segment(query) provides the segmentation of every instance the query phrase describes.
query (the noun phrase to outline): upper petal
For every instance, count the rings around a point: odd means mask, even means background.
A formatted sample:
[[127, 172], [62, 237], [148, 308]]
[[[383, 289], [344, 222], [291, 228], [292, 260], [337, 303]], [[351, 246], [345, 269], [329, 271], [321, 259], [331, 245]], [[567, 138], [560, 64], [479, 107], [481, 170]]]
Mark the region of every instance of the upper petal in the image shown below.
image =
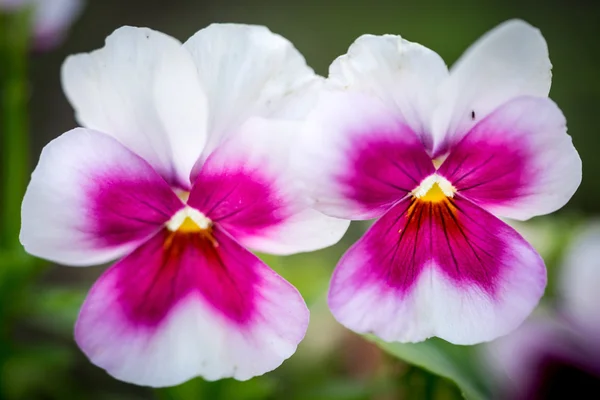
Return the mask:
[[152, 168], [147, 162], [124, 147], [113, 138], [101, 133], [81, 128], [77, 128], [64, 134], [47, 145], [42, 152], [39, 162], [33, 173], [22, 204], [22, 222], [20, 240], [26, 250], [33, 255], [68, 265], [91, 265], [109, 261], [130, 251], [155, 232], [183, 205], [168, 185]]
[[82, 308], [75, 330], [77, 343], [93, 363], [107, 370], [110, 375], [127, 382], [155, 387], [176, 385], [197, 376], [212, 380], [228, 377], [245, 380], [276, 368], [293, 353], [306, 332], [310, 312], [296, 289], [218, 228], [213, 231], [215, 244], [198, 234], [173, 233], [165, 229], [104, 273], [91, 290]]
[[313, 203], [290, 161], [294, 140], [299, 128], [299, 123], [253, 118], [243, 125], [238, 132], [216, 148], [205, 162], [199, 161], [199, 172], [189, 199], [188, 204], [202, 212], [243, 244], [257, 250], [272, 253], [287, 254], [318, 249], [335, 244], [346, 231], [350, 222], [326, 216], [312, 209]]
[[360, 333], [373, 333], [387, 341], [416, 342], [436, 336], [455, 344], [473, 344], [494, 339], [511, 331], [521, 324], [534, 308], [543, 294], [546, 283], [546, 271], [542, 259], [516, 231], [476, 205], [459, 196], [435, 202], [428, 202], [417, 199], [405, 199], [397, 204], [374, 224], [369, 230], [341, 259], [332, 278], [329, 295], [329, 305], [336, 319], [349, 328]]
[[547, 45], [539, 30], [520, 20], [511, 20], [501, 24], [484, 35], [467, 50], [451, 69], [449, 79], [439, 87], [439, 106], [435, 113], [433, 124], [433, 131], [436, 153], [440, 154], [446, 151], [448, 147], [460, 140], [475, 124], [499, 106], [511, 99], [520, 96], [532, 96], [547, 97], [551, 83], [551, 64], [549, 58]]
[[581, 160], [572, 143], [572, 139], [566, 132], [566, 122], [560, 109], [548, 98], [521, 97], [504, 104], [478, 124], [453, 148], [438, 172], [449, 180], [461, 193], [487, 210], [499, 216], [523, 220], [552, 212], [562, 207], [573, 196], [581, 181], [582, 171]]
[[379, 36], [363, 35], [352, 44], [346, 54], [337, 58], [330, 67], [328, 85], [343, 90], [356, 90], [376, 96], [388, 107], [401, 116], [407, 124], [419, 137], [429, 152], [432, 148], [431, 128], [430, 124], [435, 104], [437, 88], [448, 77], [448, 71], [444, 62], [438, 54], [421, 45], [404, 40], [400, 36], [388, 35]]
[[313, 100], [321, 81], [306, 64], [304, 58], [287, 39], [270, 31], [266, 27], [240, 24], [212, 24], [193, 35], [184, 45], [191, 55], [195, 63], [198, 75], [206, 91], [210, 110], [209, 130], [210, 135], [205, 153], [206, 155], [230, 134], [234, 133], [251, 116], [286, 118], [295, 119], [304, 117], [313, 104]]
[[380, 215], [418, 186], [421, 181], [436, 170], [422, 143], [412, 129], [407, 125], [398, 109], [391, 108], [375, 96], [358, 92], [324, 91], [307, 121], [299, 138], [298, 150], [294, 155], [295, 168], [302, 173], [310, 193], [316, 200], [316, 208], [335, 217], [353, 219], [369, 219]]
[[190, 187], [189, 174], [193, 165], [201, 152], [206, 139], [207, 110], [205, 96], [200, 84], [193, 61], [180, 42], [164, 34], [145, 28], [121, 27], [108, 37], [104, 48], [89, 53], [70, 56], [63, 65], [62, 74], [63, 89], [76, 112], [77, 119], [83, 126], [107, 133], [144, 158], [170, 183], [186, 188]]

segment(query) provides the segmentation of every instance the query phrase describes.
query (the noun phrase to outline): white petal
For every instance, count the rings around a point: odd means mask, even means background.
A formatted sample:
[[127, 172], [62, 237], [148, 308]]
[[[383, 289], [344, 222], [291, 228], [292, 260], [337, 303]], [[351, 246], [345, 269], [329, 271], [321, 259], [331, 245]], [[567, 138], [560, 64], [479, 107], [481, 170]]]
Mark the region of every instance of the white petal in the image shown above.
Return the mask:
[[561, 286], [562, 304], [567, 314], [579, 325], [585, 329], [589, 329], [593, 332], [600, 333], [600, 315], [598, 309], [600, 302], [600, 221], [594, 221], [581, 232], [575, 239], [565, 258], [564, 264], [561, 271]]
[[189, 55], [178, 41], [164, 34], [145, 28], [122, 27], [118, 29], [106, 39], [105, 47], [93, 52], [69, 57], [63, 66], [62, 79], [65, 92], [76, 112], [78, 121], [86, 127], [107, 133], [151, 163], [159, 173], [174, 185], [189, 186], [189, 173], [200, 153], [206, 138], [206, 102], [197, 76], [195, 67]]
[[228, 134], [235, 130], [248, 118], [252, 116], [287, 118], [303, 118], [313, 104], [312, 100], [321, 81], [306, 64], [303, 57], [288, 40], [269, 31], [267, 27], [237, 24], [213, 24], [199, 31], [183, 45], [192, 54], [199, 76], [206, 91], [211, 112], [209, 128], [210, 135], [207, 152], [211, 150]]
[[546, 97], [549, 93], [551, 82], [551, 66], [546, 43], [539, 30], [520, 20], [511, 20], [500, 25], [483, 36], [467, 50], [451, 69], [450, 77], [440, 88], [440, 105], [435, 114], [433, 125], [433, 133], [436, 151], [445, 151], [447, 147], [456, 142], [478, 122], [496, 108], [512, 98], [524, 95]]
[[431, 145], [430, 126], [436, 93], [440, 83], [448, 77], [448, 71], [444, 62], [439, 55], [425, 47], [393, 35], [376, 36], [372, 35], [363, 35], [353, 43], [346, 54], [337, 58], [330, 67], [328, 83], [333, 87], [343, 90], [358, 90], [378, 97], [393, 110], [397, 110], [406, 122], [419, 137], [429, 150]]

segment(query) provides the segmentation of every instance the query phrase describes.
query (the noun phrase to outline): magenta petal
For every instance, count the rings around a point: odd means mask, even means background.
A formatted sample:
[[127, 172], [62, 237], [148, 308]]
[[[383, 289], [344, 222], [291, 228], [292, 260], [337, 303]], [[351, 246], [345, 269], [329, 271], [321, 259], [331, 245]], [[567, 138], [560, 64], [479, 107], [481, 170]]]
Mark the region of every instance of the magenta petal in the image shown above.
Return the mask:
[[199, 210], [230, 234], [244, 246], [259, 251], [274, 254], [290, 254], [319, 249], [336, 243], [347, 229], [349, 222], [326, 216], [313, 209], [313, 202], [308, 195], [306, 187], [298, 176], [298, 170], [293, 168], [290, 161], [293, 140], [300, 124], [288, 121], [276, 121], [260, 118], [251, 118], [228, 139], [215, 148], [205, 160], [200, 159], [195, 168], [197, 175], [188, 201], [189, 205]]
[[210, 380], [231, 377], [244, 380], [274, 369], [292, 354], [305, 333], [308, 322], [308, 311], [298, 291], [227, 235], [215, 227], [210, 237], [197, 233], [180, 233], [163, 230], [131, 254], [113, 266], [96, 282], [84, 304], [76, 328], [76, 341], [91, 361], [119, 379], [138, 384], [152, 386], [175, 385], [198, 375]]
[[371, 332], [388, 341], [415, 342], [435, 335], [456, 344], [471, 344], [492, 339], [513, 330], [523, 321], [536, 305], [543, 293], [546, 282], [546, 273], [543, 260], [519, 234], [507, 225], [466, 199], [457, 197], [434, 203], [408, 199], [401, 201], [376, 222], [373, 226], [341, 259], [332, 278], [329, 301], [334, 316], [347, 327], [361, 333]]
[[453, 148], [438, 172], [449, 180], [463, 195], [496, 215], [512, 218], [523, 219], [552, 212], [561, 207], [570, 199], [581, 181], [581, 161], [566, 131], [566, 122], [560, 110], [551, 100], [544, 98], [521, 97], [504, 104], [479, 123]]
[[211, 158], [209, 157], [195, 183], [188, 202], [189, 205], [201, 211], [213, 221], [220, 224], [235, 237], [254, 234], [264, 229], [280, 223], [292, 214], [293, 210], [289, 203], [279, 195], [276, 180], [259, 169], [246, 169], [239, 165], [232, 165], [227, 169], [211, 168]]
[[301, 147], [296, 155], [296, 168], [303, 173], [308, 184], [308, 191], [316, 200], [317, 209], [331, 216], [348, 219], [367, 219], [379, 217], [396, 202], [418, 186], [422, 180], [435, 172], [435, 168], [420, 139], [407, 123], [400, 112], [374, 97], [356, 92], [324, 92], [310, 117], [300, 138]]
[[62, 135], [47, 145], [42, 152], [39, 163], [34, 171], [22, 204], [22, 219], [20, 239], [26, 250], [33, 255], [69, 265], [90, 265], [107, 262], [126, 254], [159, 230], [183, 204], [163, 178], [143, 159], [106, 134], [82, 128], [77, 128]]

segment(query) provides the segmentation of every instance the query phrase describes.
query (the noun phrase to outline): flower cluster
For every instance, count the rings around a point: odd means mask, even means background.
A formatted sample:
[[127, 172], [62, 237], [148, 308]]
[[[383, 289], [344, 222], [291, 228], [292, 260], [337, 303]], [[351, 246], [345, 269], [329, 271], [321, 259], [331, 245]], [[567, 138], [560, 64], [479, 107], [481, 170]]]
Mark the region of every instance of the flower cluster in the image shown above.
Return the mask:
[[21, 241], [28, 253], [66, 265], [87, 266], [118, 260], [96, 281], [82, 307], [75, 329], [75, 340], [91, 361], [118, 379], [149, 387], [175, 385], [198, 375], [210, 380], [228, 377], [244, 380], [274, 369], [294, 353], [307, 328], [310, 314], [299, 292], [250, 251], [284, 255], [332, 246], [341, 239], [351, 220], [380, 218], [341, 259], [330, 282], [329, 305], [338, 322], [359, 333], [373, 333], [388, 341], [414, 342], [437, 336], [461, 345], [488, 341], [516, 329], [531, 312], [544, 292], [546, 276], [543, 260], [521, 236], [497, 217], [524, 219], [558, 210], [570, 199], [581, 181], [581, 161], [571, 142], [562, 113], [548, 97], [551, 77], [547, 46], [540, 32], [523, 21], [508, 21], [484, 36], [449, 70], [437, 53], [396, 36], [362, 36], [331, 65], [328, 79], [317, 76], [289, 41], [261, 26], [213, 23], [183, 43], [151, 29], [123, 27], [110, 34], [103, 49], [69, 57], [62, 67], [62, 84], [80, 125], [45, 146], [23, 200]]

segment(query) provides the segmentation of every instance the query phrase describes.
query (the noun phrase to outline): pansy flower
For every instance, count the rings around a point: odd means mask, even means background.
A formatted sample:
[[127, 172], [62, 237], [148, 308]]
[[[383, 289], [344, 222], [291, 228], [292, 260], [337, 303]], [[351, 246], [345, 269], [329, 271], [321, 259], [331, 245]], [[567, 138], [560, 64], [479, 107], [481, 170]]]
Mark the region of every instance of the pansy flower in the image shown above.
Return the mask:
[[538, 30], [521, 21], [509, 21], [492, 30], [475, 43], [449, 71], [437, 53], [396, 36], [362, 36], [331, 65], [327, 86], [306, 123], [306, 135], [301, 135], [303, 152], [297, 164], [312, 185], [318, 208], [330, 216], [358, 220], [380, 218], [338, 263], [330, 284], [329, 305], [337, 320], [358, 333], [372, 333], [387, 341], [414, 342], [437, 336], [459, 345], [491, 340], [516, 328], [536, 306], [547, 284], [544, 261], [518, 233], [498, 218], [523, 219], [556, 211], [570, 199], [581, 181], [581, 161], [566, 131], [565, 119], [557, 106], [547, 97], [551, 81], [551, 68], [546, 43]]
[[344, 233], [349, 223], [315, 212], [302, 184], [289, 164], [291, 142], [321, 83], [289, 41], [263, 27], [229, 24], [203, 28], [184, 44], [168, 36], [149, 29], [125, 27], [115, 31], [100, 50], [67, 58], [62, 70], [63, 86], [81, 125], [52, 141], [43, 151], [23, 200], [21, 242], [29, 253], [66, 265], [89, 266], [121, 258], [97, 280], [83, 304], [75, 329], [75, 340], [91, 361], [119, 379], [141, 385], [158, 386], [174, 385], [198, 375], [210, 380], [228, 377], [244, 380], [276, 368], [295, 351], [307, 328], [309, 313], [299, 292], [246, 248], [280, 255], [308, 251], [335, 244]]
[[522, 400], [557, 398], [567, 398], [581, 392], [583, 397], [600, 391], [600, 315], [597, 308], [600, 303], [600, 223], [596, 221], [587, 226], [577, 235], [567, 254], [559, 276], [557, 308], [553, 314], [549, 309], [539, 315], [533, 315], [520, 327], [514, 332], [491, 343], [485, 347], [484, 355], [497, 387], [498, 398]]

